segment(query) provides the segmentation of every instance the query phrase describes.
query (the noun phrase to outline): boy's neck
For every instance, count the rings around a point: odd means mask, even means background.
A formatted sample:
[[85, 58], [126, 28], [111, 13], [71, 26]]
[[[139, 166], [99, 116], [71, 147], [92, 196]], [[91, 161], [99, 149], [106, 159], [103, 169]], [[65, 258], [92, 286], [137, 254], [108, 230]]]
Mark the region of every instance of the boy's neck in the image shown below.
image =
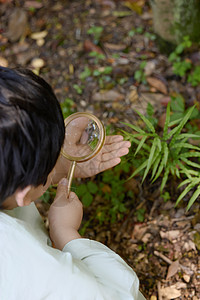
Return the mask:
[[3, 210], [11, 210], [17, 207], [18, 207], [17, 202], [16, 204], [15, 197], [13, 196], [8, 197], [5, 201], [4, 201], [2, 206], [3, 208]]

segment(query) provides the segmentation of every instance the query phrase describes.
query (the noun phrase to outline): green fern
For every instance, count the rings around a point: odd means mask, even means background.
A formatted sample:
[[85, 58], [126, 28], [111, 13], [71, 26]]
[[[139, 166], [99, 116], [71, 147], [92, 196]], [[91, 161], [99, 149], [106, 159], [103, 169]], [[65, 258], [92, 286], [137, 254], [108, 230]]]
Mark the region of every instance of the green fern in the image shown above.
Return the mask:
[[170, 122], [170, 104], [169, 102], [166, 112], [166, 119], [162, 135], [159, 135], [156, 131], [156, 129], [150, 121], [143, 115], [137, 111], [136, 112], [146, 125], [146, 130], [139, 127], [139, 126], [127, 123], [123, 123], [134, 131], [133, 133], [129, 133], [123, 130], [125, 137], [133, 143], [137, 145], [134, 155], [140, 154], [142, 150], [145, 153], [146, 159], [133, 173], [129, 178], [129, 179], [133, 177], [137, 174], [143, 171], [143, 176], [142, 181], [144, 181], [148, 174], [151, 173], [151, 179], [154, 183], [162, 174], [162, 180], [160, 190], [162, 192], [168, 180], [170, 174], [179, 178], [186, 177], [187, 179], [183, 181], [180, 187], [183, 185], [188, 184], [177, 200], [176, 205], [181, 201], [186, 194], [194, 188], [197, 188], [188, 203], [187, 209], [189, 209], [200, 194], [200, 172], [196, 171], [196, 169], [200, 169], [200, 165], [192, 160], [192, 158], [200, 158], [200, 147], [192, 145], [188, 142], [188, 138], [200, 138], [199, 135], [187, 133], [181, 133], [190, 118], [195, 106], [189, 108], [183, 118], [172, 122]]

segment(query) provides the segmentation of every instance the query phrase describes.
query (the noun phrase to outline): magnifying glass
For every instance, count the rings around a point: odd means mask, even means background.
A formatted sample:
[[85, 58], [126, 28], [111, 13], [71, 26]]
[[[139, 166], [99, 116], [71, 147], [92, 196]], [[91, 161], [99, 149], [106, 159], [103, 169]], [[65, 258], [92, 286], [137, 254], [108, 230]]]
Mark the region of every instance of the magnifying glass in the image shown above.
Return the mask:
[[61, 149], [61, 154], [66, 158], [71, 161], [71, 165], [69, 170], [67, 180], [68, 178], [68, 187], [67, 196], [69, 196], [70, 191], [73, 177], [76, 165], [78, 163], [84, 162], [89, 160], [96, 156], [102, 148], [104, 144], [105, 138], [105, 129], [101, 121], [97, 117], [90, 113], [81, 112], [79, 113], [75, 113], [69, 116], [65, 121], [65, 138], [66, 140], [65, 145], [65, 149]]

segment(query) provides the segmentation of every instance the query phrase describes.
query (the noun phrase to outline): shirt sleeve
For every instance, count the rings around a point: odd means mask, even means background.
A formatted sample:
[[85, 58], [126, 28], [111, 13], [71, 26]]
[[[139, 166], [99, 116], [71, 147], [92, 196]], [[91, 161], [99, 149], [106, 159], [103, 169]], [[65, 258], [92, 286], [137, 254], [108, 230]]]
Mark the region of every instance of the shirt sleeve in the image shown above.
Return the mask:
[[87, 239], [75, 239], [66, 244], [64, 248], [63, 247], [63, 252], [70, 252], [73, 257], [74, 258], [83, 262], [87, 268], [93, 275], [96, 279], [98, 283], [103, 289], [113, 297], [109, 299], [122, 300], [146, 300], [143, 296], [139, 291], [139, 281], [137, 276], [133, 270], [129, 267], [121, 257], [104, 245], [96, 241], [91, 240]]

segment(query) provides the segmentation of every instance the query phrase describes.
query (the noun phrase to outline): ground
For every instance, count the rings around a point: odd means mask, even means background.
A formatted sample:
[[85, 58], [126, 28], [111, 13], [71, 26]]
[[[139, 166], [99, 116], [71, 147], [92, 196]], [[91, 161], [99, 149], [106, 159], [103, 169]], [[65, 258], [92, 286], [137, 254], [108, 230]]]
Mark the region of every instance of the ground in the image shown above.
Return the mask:
[[[175, 76], [167, 54], [162, 54], [156, 43], [152, 25], [152, 13], [147, 1], [143, 0], [127, 1], [117, 0], [29, 1], [0, 0], [1, 25], [0, 30], [0, 65], [12, 67], [22, 66], [30, 68], [47, 80], [52, 86], [60, 102], [65, 104], [66, 114], [78, 111], [89, 111], [101, 119], [109, 132], [116, 132], [125, 127], [121, 122], [131, 122], [136, 118], [135, 107], [145, 115], [147, 103], [151, 103], [159, 120], [159, 127], [163, 127], [166, 106], [173, 95], [182, 94], [185, 105], [189, 106], [200, 101], [200, 88], [187, 83], [184, 76]], [[199, 254], [200, 226], [199, 199], [192, 207], [189, 212], [185, 210], [187, 199], [175, 209], [174, 205], [178, 195], [178, 183], [171, 179], [165, 189], [170, 195], [168, 201], [164, 201], [159, 192], [160, 180], [151, 185], [148, 177], [142, 185], [140, 175], [122, 184], [121, 191], [128, 197], [123, 200], [125, 209], [112, 214], [113, 222], [107, 217], [103, 218], [102, 213], [107, 201], [114, 201], [101, 195], [111, 195], [114, 182], [110, 185], [102, 175], [91, 179], [101, 191], [95, 195], [92, 204], [86, 207], [82, 232], [85, 236], [102, 242], [118, 253], [136, 272], [140, 280], [140, 288], [147, 299], [155, 300], [174, 299], [200, 299], [200, 259]], [[38, 199], [37, 205], [45, 220], [50, 204]], [[189, 55], [189, 60], [196, 65], [199, 61], [200, 52], [195, 49]], [[127, 179], [129, 174], [119, 168], [114, 174], [120, 184], [119, 178]], [[80, 183], [87, 185], [89, 180]]]

